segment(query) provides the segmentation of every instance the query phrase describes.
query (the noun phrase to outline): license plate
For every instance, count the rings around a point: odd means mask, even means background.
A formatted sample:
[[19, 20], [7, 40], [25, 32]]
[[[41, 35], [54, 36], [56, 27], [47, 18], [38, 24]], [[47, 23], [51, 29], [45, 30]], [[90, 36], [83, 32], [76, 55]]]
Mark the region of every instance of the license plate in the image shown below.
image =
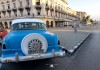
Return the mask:
[[43, 53], [43, 50], [30, 50], [29, 49], [28, 54], [34, 54]]

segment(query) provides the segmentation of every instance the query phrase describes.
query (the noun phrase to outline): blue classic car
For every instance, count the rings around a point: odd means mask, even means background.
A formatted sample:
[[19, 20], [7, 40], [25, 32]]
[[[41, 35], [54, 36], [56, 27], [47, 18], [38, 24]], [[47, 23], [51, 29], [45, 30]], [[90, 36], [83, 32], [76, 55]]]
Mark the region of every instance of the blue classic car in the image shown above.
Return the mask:
[[61, 57], [65, 55], [65, 51], [61, 50], [61, 47], [60, 47], [57, 35], [54, 34], [47, 31], [47, 29], [43, 21], [38, 19], [30, 19], [27, 18], [23, 19], [17, 19], [12, 21], [11, 29], [10, 34], [9, 32], [3, 40], [2, 43], [2, 54], [0, 58], [0, 60], [2, 63], [13, 62], [17, 62], [24, 61], [33, 60], [42, 59], [55, 57], [59, 56]]

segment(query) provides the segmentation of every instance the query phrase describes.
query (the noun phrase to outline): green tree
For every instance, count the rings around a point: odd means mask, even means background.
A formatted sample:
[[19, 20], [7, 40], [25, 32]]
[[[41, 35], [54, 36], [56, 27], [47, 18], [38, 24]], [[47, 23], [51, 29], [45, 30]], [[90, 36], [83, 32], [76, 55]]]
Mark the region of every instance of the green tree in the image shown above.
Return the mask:
[[93, 25], [94, 21], [93, 18], [92, 20], [91, 18], [90, 21]]
[[90, 22], [90, 16], [87, 16], [86, 18], [86, 22]]

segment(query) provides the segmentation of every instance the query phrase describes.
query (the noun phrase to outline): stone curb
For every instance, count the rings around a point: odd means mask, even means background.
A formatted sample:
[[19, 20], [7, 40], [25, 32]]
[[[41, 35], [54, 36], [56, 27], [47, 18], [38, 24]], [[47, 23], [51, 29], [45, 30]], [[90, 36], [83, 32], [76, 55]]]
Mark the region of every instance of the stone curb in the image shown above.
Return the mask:
[[68, 54], [73, 55], [80, 47], [84, 42], [91, 34], [90, 32], [86, 37], [84, 37], [75, 47], [74, 45], [74, 49], [68, 50], [65, 49], [65, 52], [66, 50]]

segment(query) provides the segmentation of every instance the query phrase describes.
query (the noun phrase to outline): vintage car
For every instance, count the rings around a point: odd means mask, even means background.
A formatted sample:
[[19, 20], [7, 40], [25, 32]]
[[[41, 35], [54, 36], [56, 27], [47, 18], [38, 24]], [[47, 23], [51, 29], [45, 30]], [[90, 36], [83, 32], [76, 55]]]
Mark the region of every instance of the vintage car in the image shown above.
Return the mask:
[[8, 33], [6, 29], [4, 29], [3, 25], [0, 24], [0, 45], [2, 42], [2, 40], [7, 34]]
[[36, 19], [26, 18], [22, 18], [24, 19], [17, 19], [12, 21], [11, 30], [6, 36], [3, 40], [2, 45], [2, 54], [0, 58], [0, 60], [2, 63], [13, 62], [27, 61], [32, 60], [44, 59], [48, 58], [57, 57], [57, 56], [62, 57], [65, 55], [65, 51], [60, 48], [62, 47], [60, 47], [57, 35], [56, 35], [52, 33], [48, 32], [46, 26], [42, 20]]

